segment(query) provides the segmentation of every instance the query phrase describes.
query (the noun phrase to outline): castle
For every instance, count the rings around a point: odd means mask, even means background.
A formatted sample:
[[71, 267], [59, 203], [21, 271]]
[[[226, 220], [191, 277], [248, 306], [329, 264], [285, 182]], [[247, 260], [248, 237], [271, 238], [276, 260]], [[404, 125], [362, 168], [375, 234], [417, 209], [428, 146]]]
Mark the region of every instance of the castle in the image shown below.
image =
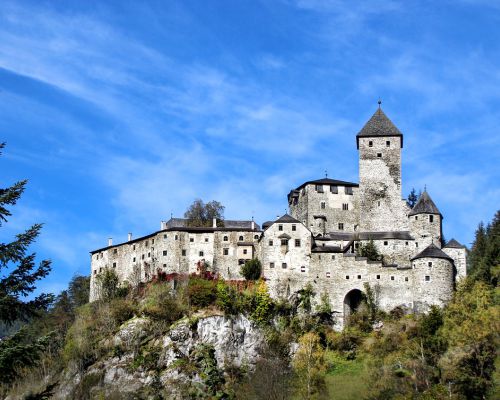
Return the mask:
[[[399, 306], [418, 312], [424, 312], [432, 305], [442, 306], [451, 299], [456, 281], [466, 275], [466, 248], [454, 239], [442, 246], [442, 215], [428, 193], [424, 191], [412, 209], [401, 196], [401, 150], [403, 146], [403, 135], [382, 110], [380, 104], [377, 110], [356, 136], [356, 143], [359, 154], [359, 184], [327, 178], [305, 182], [288, 194], [289, 213], [273, 221], [264, 222], [261, 229], [254, 221], [237, 221], [225, 220], [222, 228], [214, 219], [212, 227], [187, 227], [184, 219], [172, 218], [166, 222], [161, 221], [161, 230], [133, 240], [130, 233], [127, 242], [115, 245], [110, 240], [108, 246], [91, 252], [91, 300], [97, 299], [96, 278], [104, 268], [114, 268], [121, 282], [145, 282], [158, 272], [186, 274], [196, 272], [200, 261], [206, 262], [214, 272], [225, 279], [242, 279], [239, 268], [247, 259], [258, 258], [262, 264], [262, 276], [266, 279], [272, 296], [289, 296], [310, 283], [318, 297], [326, 292], [340, 324], [359, 305], [366, 282], [373, 288], [380, 308], [387, 311]], [[358, 255], [358, 249], [371, 241], [383, 257], [383, 261], [371, 261]]]

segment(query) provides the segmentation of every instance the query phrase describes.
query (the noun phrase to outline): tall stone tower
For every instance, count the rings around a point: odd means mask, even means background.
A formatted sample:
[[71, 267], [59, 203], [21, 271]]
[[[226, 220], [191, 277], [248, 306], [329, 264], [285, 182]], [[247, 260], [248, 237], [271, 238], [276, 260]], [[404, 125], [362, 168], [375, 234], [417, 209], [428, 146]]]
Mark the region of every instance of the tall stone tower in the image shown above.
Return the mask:
[[379, 108], [356, 136], [359, 153], [359, 181], [360, 203], [360, 231], [399, 231], [408, 230], [405, 205], [401, 197], [401, 150], [403, 146], [403, 135], [382, 110], [379, 103]]

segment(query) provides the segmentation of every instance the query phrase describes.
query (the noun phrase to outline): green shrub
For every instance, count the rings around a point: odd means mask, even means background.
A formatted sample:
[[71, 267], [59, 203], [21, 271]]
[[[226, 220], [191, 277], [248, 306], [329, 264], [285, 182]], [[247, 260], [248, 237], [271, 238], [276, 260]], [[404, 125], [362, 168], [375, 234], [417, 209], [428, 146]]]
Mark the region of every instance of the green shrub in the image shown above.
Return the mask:
[[261, 262], [257, 259], [250, 259], [252, 260], [247, 260], [241, 267], [240, 271], [243, 276], [244, 276], [246, 280], [256, 280], [260, 278], [262, 269]]
[[119, 325], [133, 317], [135, 312], [136, 312], [136, 308], [132, 301], [120, 298], [116, 298], [110, 302], [110, 309], [113, 317], [118, 325]]
[[149, 287], [142, 304], [141, 310], [144, 315], [154, 320], [170, 323], [182, 318], [187, 307], [185, 306], [173, 295], [169, 283], [159, 282]]
[[226, 315], [235, 315], [241, 311], [241, 303], [240, 299], [241, 297], [234, 287], [227, 285], [223, 280], [219, 280], [217, 284], [217, 298], [216, 305], [223, 310]]
[[250, 316], [256, 323], [261, 324], [267, 324], [273, 316], [274, 303], [269, 294], [265, 281], [262, 279], [259, 283], [255, 292], [255, 307], [251, 313]]
[[186, 293], [188, 297], [189, 301], [192, 306], [199, 307], [206, 307], [212, 304], [214, 304], [217, 298], [217, 281], [207, 280], [197, 277], [190, 277], [188, 284]]

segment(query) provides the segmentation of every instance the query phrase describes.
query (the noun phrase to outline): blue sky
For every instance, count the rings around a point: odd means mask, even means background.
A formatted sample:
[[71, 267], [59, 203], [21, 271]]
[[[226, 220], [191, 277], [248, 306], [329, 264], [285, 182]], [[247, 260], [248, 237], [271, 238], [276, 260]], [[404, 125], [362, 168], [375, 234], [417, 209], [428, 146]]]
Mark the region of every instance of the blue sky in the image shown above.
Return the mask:
[[130, 231], [136, 237], [158, 229], [161, 220], [181, 215], [195, 198], [220, 200], [226, 207], [225, 217], [247, 219], [254, 215], [259, 224], [286, 211], [286, 193], [304, 181], [323, 177], [326, 168], [331, 178], [357, 181], [358, 168], [355, 135], [374, 112], [380, 95], [384, 110], [406, 137], [403, 152], [403, 194], [425, 186], [444, 215], [444, 235], [470, 245], [478, 221], [489, 221], [500, 204], [500, 67], [500, 2], [496, 1], [261, 1], [180, 1], [122, 2], [1, 1], [0, 6], [0, 140], [8, 143], [0, 162], [0, 186], [28, 177], [28, 189], [14, 210], [12, 219], [0, 229], [0, 241], [5, 241], [34, 222], [46, 223], [35, 248], [39, 256], [53, 259], [53, 271], [40, 287], [57, 293], [75, 273], [88, 274], [90, 250], [105, 246], [108, 236], [123, 242]]

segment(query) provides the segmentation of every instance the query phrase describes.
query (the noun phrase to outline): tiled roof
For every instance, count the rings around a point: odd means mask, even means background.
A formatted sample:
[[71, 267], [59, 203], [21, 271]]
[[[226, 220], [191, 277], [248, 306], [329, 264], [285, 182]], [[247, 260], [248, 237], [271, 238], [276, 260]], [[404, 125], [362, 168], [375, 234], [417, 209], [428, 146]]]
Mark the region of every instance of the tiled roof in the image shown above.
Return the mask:
[[[236, 220], [223, 220], [224, 224], [224, 228], [234, 229], [235, 228], [247, 229], [251, 229], [252, 225], [252, 221]], [[166, 223], [168, 229], [177, 228], [182, 228], [186, 226], [187, 219], [183, 218], [172, 218]], [[259, 225], [255, 222], [255, 231], [260, 229]]]
[[453, 261], [449, 256], [436, 246], [433, 244], [431, 244], [411, 259], [411, 261], [422, 258], [436, 258], [447, 259]]
[[467, 247], [463, 245], [456, 240], [455, 239], [451, 239], [451, 240], [447, 242], [447, 244], [443, 247], [446, 248], [465, 248]]
[[276, 220], [275, 223], [302, 223], [296, 219], [292, 217], [288, 214], [284, 214], [284, 215]]
[[426, 213], [427, 214], [437, 214], [441, 215], [439, 210], [425, 189], [424, 191], [415, 205], [408, 215], [411, 216], [413, 215]]
[[315, 240], [371, 240], [369, 239], [378, 240], [389, 239], [410, 240], [414, 240], [409, 231], [386, 231], [384, 232], [358, 232], [354, 233], [350, 232], [331, 232], [322, 237], [316, 237]]
[[344, 186], [345, 187], [359, 187], [359, 184], [357, 183], [345, 181], [332, 179], [328, 178], [321, 178], [323, 179], [313, 180], [307, 181], [305, 182], [295, 189], [291, 190], [288, 196], [289, 199], [296, 194], [304, 187], [309, 184], [318, 185]]
[[359, 147], [359, 137], [376, 137], [397, 136], [401, 136], [401, 146], [402, 144], [402, 134], [399, 130], [386, 115], [380, 107], [379, 107], [373, 115], [363, 127], [356, 137], [357, 141], [358, 149]]

